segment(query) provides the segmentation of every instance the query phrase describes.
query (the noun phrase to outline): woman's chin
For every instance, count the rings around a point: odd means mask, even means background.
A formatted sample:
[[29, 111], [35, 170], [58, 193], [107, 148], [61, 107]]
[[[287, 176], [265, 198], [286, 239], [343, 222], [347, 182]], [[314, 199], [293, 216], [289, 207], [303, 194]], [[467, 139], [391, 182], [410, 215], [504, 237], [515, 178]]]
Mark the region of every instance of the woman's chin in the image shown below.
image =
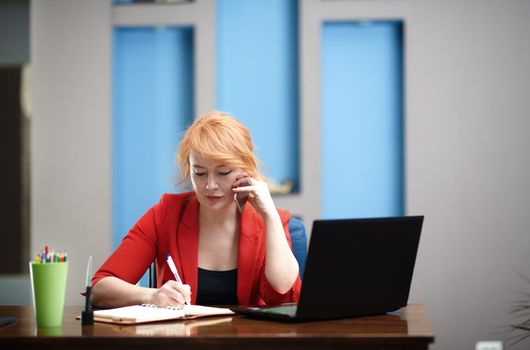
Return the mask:
[[233, 203], [231, 202], [232, 201], [228, 202], [223, 198], [218, 199], [220, 200], [213, 200], [206, 198], [205, 198], [201, 201], [201, 204], [211, 210], [224, 210], [228, 208]]

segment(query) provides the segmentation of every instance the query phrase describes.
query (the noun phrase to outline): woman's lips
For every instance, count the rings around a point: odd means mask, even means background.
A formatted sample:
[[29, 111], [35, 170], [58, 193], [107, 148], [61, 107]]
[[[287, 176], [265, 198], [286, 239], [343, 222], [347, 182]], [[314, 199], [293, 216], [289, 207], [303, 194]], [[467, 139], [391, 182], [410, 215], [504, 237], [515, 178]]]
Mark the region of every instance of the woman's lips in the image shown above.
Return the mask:
[[207, 195], [206, 197], [209, 201], [213, 202], [217, 202], [221, 200], [222, 198], [222, 196], [217, 196]]

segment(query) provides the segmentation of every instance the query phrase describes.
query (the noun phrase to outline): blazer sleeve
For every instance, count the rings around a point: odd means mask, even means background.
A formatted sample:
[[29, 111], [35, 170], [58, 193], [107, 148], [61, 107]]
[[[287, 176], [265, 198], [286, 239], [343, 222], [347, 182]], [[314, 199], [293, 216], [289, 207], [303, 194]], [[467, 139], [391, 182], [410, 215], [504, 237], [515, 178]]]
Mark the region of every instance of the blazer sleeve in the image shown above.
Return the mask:
[[[277, 304], [289, 302], [294, 302], [299, 300], [300, 292], [302, 283], [299, 274], [290, 289], [284, 293], [281, 293], [271, 286], [265, 276], [265, 263], [261, 266], [260, 281], [260, 298], [264, 304]], [[288, 228], [288, 223], [291, 215], [287, 212], [282, 213], [280, 213], [285, 235], [289, 245], [292, 251], [292, 243]]]
[[144, 274], [148, 267], [155, 259], [158, 239], [158, 231], [161, 215], [165, 209], [166, 203], [166, 195], [163, 195], [160, 202], [148, 210], [135, 224], [124, 238], [118, 247], [97, 271], [92, 280], [92, 286], [105, 277], [113, 276], [132, 284], [136, 284]]

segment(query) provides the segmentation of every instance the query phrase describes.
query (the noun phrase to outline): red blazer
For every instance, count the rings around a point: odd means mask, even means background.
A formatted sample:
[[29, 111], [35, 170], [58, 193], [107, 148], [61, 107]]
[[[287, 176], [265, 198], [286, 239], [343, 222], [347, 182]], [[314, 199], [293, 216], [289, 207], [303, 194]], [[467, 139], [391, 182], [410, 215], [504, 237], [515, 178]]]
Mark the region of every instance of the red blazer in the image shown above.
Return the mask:
[[[130, 283], [136, 284], [156, 257], [157, 273], [157, 287], [174, 278], [166, 262], [166, 254], [171, 254], [184, 284], [190, 284], [192, 303], [196, 303], [198, 279], [198, 231], [199, 203], [193, 191], [181, 194], [164, 194], [159, 202], [145, 213], [124, 238], [120, 245], [94, 275], [91, 285], [95, 285], [100, 279], [109, 276], [114, 276]], [[240, 218], [240, 233], [238, 255], [237, 296], [239, 305], [255, 305], [274, 304], [299, 300], [301, 281], [299, 275], [290, 290], [282, 294], [275, 290], [268, 282], [265, 276], [265, 226], [261, 217], [250, 204], [245, 206]], [[288, 229], [289, 212], [278, 209], [289, 246], [291, 241]]]

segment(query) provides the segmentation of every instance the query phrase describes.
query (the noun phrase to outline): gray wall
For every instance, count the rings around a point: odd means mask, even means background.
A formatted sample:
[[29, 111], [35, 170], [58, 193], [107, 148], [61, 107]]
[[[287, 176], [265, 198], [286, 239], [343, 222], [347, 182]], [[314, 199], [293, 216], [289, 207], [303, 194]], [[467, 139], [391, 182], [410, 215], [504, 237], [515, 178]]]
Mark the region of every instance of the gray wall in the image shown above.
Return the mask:
[[46, 244], [57, 250], [68, 249], [69, 271], [66, 304], [83, 304], [79, 293], [84, 287], [88, 256], [93, 255], [96, 269], [110, 252], [111, 244], [111, 185], [110, 52], [110, 1], [104, 0], [90, 1], [74, 0], [37, 0], [31, 2], [31, 54], [33, 111], [31, 137], [31, 251], [34, 255]]
[[[472, 349], [477, 340], [500, 339], [495, 331], [513, 321], [507, 314], [510, 302], [520, 296], [514, 292], [530, 288], [514, 271], [530, 274], [530, 138], [526, 135], [530, 129], [530, 39], [530, 1], [474, 0], [411, 0], [398, 2], [407, 8], [407, 51], [406, 178], [407, 213], [425, 214], [426, 218], [410, 301], [426, 304], [436, 337], [435, 349]], [[32, 253], [44, 243], [68, 247], [72, 260], [67, 303], [81, 303], [77, 293], [82, 285], [84, 266], [88, 254], [95, 255], [95, 265], [99, 265], [110, 251], [110, 64], [109, 1], [40, 0], [32, 2], [32, 48], [34, 112], [32, 176]], [[386, 1], [363, 1], [377, 7]], [[528, 343], [512, 348], [521, 349], [528, 347]]]
[[[426, 303], [437, 339], [436, 349], [471, 349], [476, 340], [495, 339], [500, 336], [493, 332], [513, 322], [507, 315], [510, 302], [520, 298], [516, 291], [530, 291], [530, 286], [514, 272], [519, 271], [530, 277], [530, 141], [530, 128], [530, 1], [473, 0], [457, 1], [418, 0], [411, 3], [411, 14], [408, 64], [411, 78], [408, 82], [407, 147], [407, 210], [411, 213], [425, 213], [426, 219], [411, 300]], [[530, 348], [529, 340], [515, 349]]]

